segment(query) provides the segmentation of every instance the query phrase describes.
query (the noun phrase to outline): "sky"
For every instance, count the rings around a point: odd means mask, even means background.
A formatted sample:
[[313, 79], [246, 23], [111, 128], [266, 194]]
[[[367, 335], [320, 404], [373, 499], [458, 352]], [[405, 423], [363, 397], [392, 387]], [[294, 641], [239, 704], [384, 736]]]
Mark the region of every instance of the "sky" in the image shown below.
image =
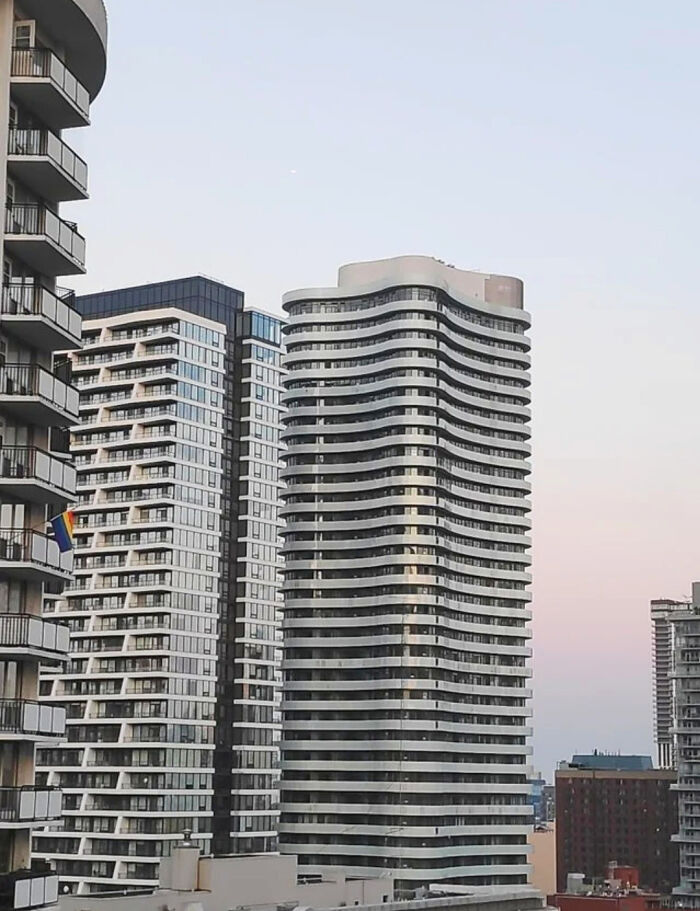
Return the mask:
[[110, 40], [107, 84], [93, 107], [93, 127], [67, 137], [90, 164], [91, 201], [65, 207], [88, 239], [88, 275], [74, 283], [81, 293], [202, 272], [242, 289], [249, 303], [277, 313], [285, 289], [333, 284], [340, 263], [409, 253], [435, 255], [462, 268], [520, 276], [533, 320], [534, 764], [549, 778], [556, 763], [576, 751], [652, 752], [649, 599], [686, 596], [700, 571], [696, 518], [700, 513], [698, 383], [700, 313], [695, 280], [700, 192], [698, 181], [700, 4], [676, 0], [247, 0], [108, 0]]

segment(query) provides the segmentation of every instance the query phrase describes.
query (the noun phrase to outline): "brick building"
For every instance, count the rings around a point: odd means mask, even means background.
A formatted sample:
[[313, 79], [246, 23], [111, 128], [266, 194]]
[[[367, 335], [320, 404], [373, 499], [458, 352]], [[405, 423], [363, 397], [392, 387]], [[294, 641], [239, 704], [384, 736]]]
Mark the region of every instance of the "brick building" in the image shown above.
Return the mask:
[[603, 878], [610, 860], [639, 868], [641, 887], [668, 894], [678, 881], [678, 850], [670, 837], [677, 832], [677, 797], [671, 787], [677, 776], [673, 770], [650, 769], [651, 762], [630, 762], [638, 757], [596, 755], [588, 762], [586, 757], [575, 757], [576, 763], [564, 764], [556, 773], [557, 889], [564, 891], [568, 872], [584, 873], [587, 879]]

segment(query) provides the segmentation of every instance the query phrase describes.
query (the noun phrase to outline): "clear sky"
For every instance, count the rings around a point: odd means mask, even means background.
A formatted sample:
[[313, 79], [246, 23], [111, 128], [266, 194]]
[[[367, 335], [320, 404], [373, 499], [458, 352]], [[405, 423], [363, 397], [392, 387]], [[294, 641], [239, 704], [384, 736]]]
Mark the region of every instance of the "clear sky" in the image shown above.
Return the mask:
[[700, 193], [698, 181], [700, 4], [687, 0], [206, 0], [109, 0], [110, 55], [107, 85], [93, 108], [93, 128], [71, 136], [90, 164], [92, 200], [66, 209], [87, 235], [89, 276], [75, 283], [80, 292], [197, 273], [212, 275], [245, 291], [249, 302], [276, 312], [284, 289], [333, 283], [339, 263], [406, 253], [430, 253], [464, 268], [520, 275], [533, 319], [534, 466], [535, 762], [548, 776], [557, 760], [592, 747], [648, 752], [652, 748], [648, 602], [654, 596], [682, 597], [700, 575], [698, 365], [700, 317], [696, 271]]

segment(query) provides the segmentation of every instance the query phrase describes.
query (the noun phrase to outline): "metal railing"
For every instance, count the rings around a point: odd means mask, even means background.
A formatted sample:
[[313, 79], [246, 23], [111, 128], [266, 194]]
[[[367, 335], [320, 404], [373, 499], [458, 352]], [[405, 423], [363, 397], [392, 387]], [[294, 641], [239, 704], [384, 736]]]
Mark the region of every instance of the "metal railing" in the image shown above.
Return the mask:
[[6, 235], [17, 235], [45, 236], [49, 238], [77, 263], [84, 267], [86, 246], [84, 237], [78, 232], [75, 225], [62, 219], [47, 207], [40, 204], [14, 203], [6, 208], [5, 227]]
[[65, 730], [65, 708], [49, 705], [27, 700], [9, 699], [0, 699], [0, 732], [54, 737], [63, 734]]
[[7, 396], [36, 396], [74, 416], [77, 422], [79, 414], [79, 392], [74, 386], [70, 385], [39, 365], [6, 363], [0, 367], [0, 397]]
[[74, 105], [87, 120], [89, 114], [90, 97], [88, 91], [58, 57], [49, 48], [13, 48], [11, 60], [11, 76], [29, 78], [48, 78]]
[[56, 541], [45, 534], [29, 529], [24, 530], [10, 527], [11, 528], [0, 528], [0, 561], [26, 562], [68, 573], [72, 570], [73, 555], [71, 552], [61, 553]]
[[33, 861], [31, 870], [17, 870], [13, 872], [0, 874], [0, 911], [26, 911], [33, 908], [39, 908], [56, 902], [58, 898], [58, 877], [50, 868], [48, 864], [38, 861]]
[[76, 487], [77, 473], [73, 464], [55, 457], [49, 453], [36, 447], [13, 447], [1, 446], [0, 451], [0, 480], [5, 479], [19, 480], [30, 479], [46, 483], [60, 490], [65, 490], [72, 494]]
[[84, 191], [87, 192], [87, 164], [65, 143], [49, 130], [15, 128], [9, 129], [8, 144], [8, 155], [35, 157], [48, 157]]
[[44, 620], [40, 617], [24, 614], [9, 614], [0, 614], [0, 652], [5, 648], [29, 647], [57, 653], [68, 653], [70, 637], [68, 626]]
[[40, 316], [53, 323], [76, 339], [80, 339], [82, 323], [80, 314], [72, 306], [75, 296], [73, 291], [64, 291], [56, 294], [38, 284], [30, 283], [11, 282], [3, 285], [0, 300], [0, 314], [7, 316]]
[[54, 788], [41, 788], [30, 786], [16, 788], [8, 787], [0, 787], [0, 821], [7, 822], [35, 821], [55, 819], [61, 816], [61, 790]]

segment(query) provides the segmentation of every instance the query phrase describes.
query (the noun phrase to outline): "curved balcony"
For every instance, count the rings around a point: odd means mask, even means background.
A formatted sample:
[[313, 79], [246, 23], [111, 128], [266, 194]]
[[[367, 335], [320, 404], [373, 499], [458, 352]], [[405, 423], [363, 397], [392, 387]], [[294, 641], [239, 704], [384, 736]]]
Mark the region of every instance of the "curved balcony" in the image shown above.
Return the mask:
[[77, 474], [74, 464], [36, 447], [0, 447], [0, 500], [7, 502], [14, 498], [24, 501], [39, 503], [69, 502], [75, 498]]
[[79, 313], [73, 307], [74, 295], [73, 291], [59, 290], [57, 294], [38, 284], [30, 283], [11, 282], [3, 286], [0, 298], [0, 324], [3, 330], [32, 347], [45, 351], [76, 349], [81, 347], [81, 333], [82, 321]]
[[0, 528], [0, 576], [26, 580], [37, 583], [56, 581], [69, 582], [72, 574], [73, 556], [72, 552], [61, 553], [55, 540], [42, 533], [31, 530], [19, 530], [15, 528]]
[[0, 614], [0, 656], [3, 660], [22, 659], [32, 659], [46, 663], [68, 660], [70, 635], [68, 626], [45, 620], [41, 617], [25, 614], [9, 614]]
[[54, 130], [88, 125], [90, 98], [88, 91], [62, 61], [49, 48], [13, 48], [11, 59], [11, 89], [12, 95]]
[[49, 705], [27, 700], [18, 700], [2, 699], [0, 703], [0, 740], [22, 740], [43, 741], [63, 738], [65, 731], [65, 708]]
[[22, 9], [27, 17], [37, 19], [65, 52], [65, 56], [73, 72], [88, 90], [92, 99], [99, 93], [105, 76], [107, 36], [107, 17], [103, 0], [23, 0]]
[[61, 790], [53, 788], [28, 787], [0, 787], [0, 829], [19, 827], [26, 827], [33, 824], [41, 825], [49, 821], [60, 819], [62, 807]]
[[8, 136], [8, 173], [31, 189], [41, 198], [55, 202], [87, 199], [87, 164], [65, 143], [51, 131], [43, 129], [10, 128]]
[[6, 251], [22, 260], [33, 270], [54, 277], [62, 275], [81, 274], [85, 273], [85, 240], [79, 233], [75, 225], [62, 219], [45, 205], [16, 203], [6, 209], [4, 242]]
[[28, 423], [44, 426], [67, 426], [78, 423], [79, 411], [79, 391], [73, 386], [68, 384], [49, 371], [37, 365], [17, 364], [8, 363], [0, 366], [0, 412], [12, 419], [24, 424]]
[[9, 873], [0, 874], [0, 911], [28, 911], [35, 908], [41, 908], [48, 904], [55, 904], [58, 899], [58, 876], [52, 872], [48, 864], [35, 861], [31, 870], [19, 870]]

